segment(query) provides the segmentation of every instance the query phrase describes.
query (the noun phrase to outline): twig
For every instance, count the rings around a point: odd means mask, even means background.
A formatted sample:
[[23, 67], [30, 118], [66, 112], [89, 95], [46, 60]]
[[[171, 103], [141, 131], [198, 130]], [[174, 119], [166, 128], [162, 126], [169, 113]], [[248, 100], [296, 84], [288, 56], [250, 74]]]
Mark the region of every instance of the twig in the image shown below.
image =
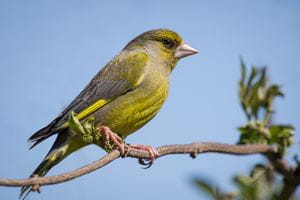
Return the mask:
[[[237, 155], [241, 155], [261, 153], [275, 153], [276, 149], [271, 146], [258, 144], [250, 145], [234, 145], [215, 143], [190, 143], [192, 144], [187, 144], [167, 145], [156, 148], [160, 157], [171, 154], [190, 154], [194, 158], [197, 154], [209, 152], [221, 153]], [[43, 177], [35, 177], [24, 179], [0, 179], [0, 186], [9, 186], [13, 187], [41, 185], [47, 185], [56, 184], [68, 181], [91, 172], [96, 170], [102, 167], [119, 158], [120, 158], [120, 152], [117, 150], [115, 150], [100, 159], [90, 164], [84, 166], [76, 170], [65, 173], [59, 175]], [[150, 157], [149, 153], [145, 151], [131, 149], [126, 152], [126, 156], [129, 157], [142, 159], [146, 159]]]
[[267, 157], [269, 161], [273, 167], [275, 171], [283, 176], [283, 187], [277, 198], [279, 200], [283, 200], [290, 199], [295, 192], [297, 188], [300, 183], [300, 164], [295, 167], [291, 166], [284, 159], [283, 161], [279, 154], [270, 153], [272, 154], [267, 154]]

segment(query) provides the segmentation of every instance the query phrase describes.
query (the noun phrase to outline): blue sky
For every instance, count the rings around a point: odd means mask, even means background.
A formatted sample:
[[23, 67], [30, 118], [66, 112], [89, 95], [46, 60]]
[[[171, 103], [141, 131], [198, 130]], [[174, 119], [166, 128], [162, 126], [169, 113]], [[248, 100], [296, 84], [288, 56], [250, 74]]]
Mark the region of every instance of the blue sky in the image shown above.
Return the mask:
[[[181, 60], [172, 75], [170, 95], [162, 110], [153, 121], [126, 140], [131, 143], [143, 143], [155, 146], [196, 141], [210, 141], [234, 143], [238, 140], [237, 127], [246, 121], [239, 106], [237, 94], [237, 83], [240, 73], [239, 56], [243, 56], [246, 63], [261, 66], [268, 65], [271, 79], [282, 86], [286, 94], [286, 98], [277, 100], [276, 105], [278, 112], [275, 118], [276, 122], [293, 124], [296, 128], [300, 127], [299, 108], [300, 64], [299, 56], [300, 48], [300, 1], [267, 0], [241, 1], [169, 1], [78, 1], [12, 1], [0, 0], [0, 70], [0, 98], [0, 130], [2, 137], [0, 141], [1, 162], [0, 177], [15, 178], [26, 178], [39, 163], [53, 143], [53, 137], [29, 152], [26, 140], [35, 131], [48, 123], [80, 92], [96, 72], [126, 45], [135, 36], [150, 29], [164, 27], [178, 32], [188, 44], [199, 50], [199, 54]], [[42, 194], [32, 194], [29, 199], [108, 199], [128, 198], [133, 199], [200, 199], [205, 198], [191, 185], [191, 178], [196, 175], [211, 177], [226, 189], [232, 189], [231, 176], [237, 173], [246, 173], [252, 164], [262, 160], [261, 156], [248, 156], [242, 157], [213, 154], [202, 154], [194, 161], [188, 156], [170, 156], [159, 159], [149, 170], [143, 170], [133, 158], [119, 160], [102, 169], [72, 181], [60, 185], [42, 187]], [[95, 160], [104, 155], [102, 150], [93, 145], [73, 154], [53, 169], [48, 175], [53, 175], [74, 169]], [[0, 199], [16, 199], [20, 189], [0, 187]], [[299, 151], [299, 145], [289, 152], [290, 156]], [[298, 145], [300, 137], [296, 132]]]

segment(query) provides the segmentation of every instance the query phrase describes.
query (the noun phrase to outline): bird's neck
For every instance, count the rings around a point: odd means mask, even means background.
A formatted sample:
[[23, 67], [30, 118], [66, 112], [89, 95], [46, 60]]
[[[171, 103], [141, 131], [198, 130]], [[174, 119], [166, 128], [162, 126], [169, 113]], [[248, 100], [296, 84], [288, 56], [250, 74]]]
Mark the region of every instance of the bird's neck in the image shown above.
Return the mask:
[[153, 63], [156, 63], [156, 66], [161, 69], [158, 69], [158, 70], [165, 74], [169, 76], [169, 75], [175, 67], [178, 61], [179, 60], [174, 57], [175, 56], [163, 51], [158, 47], [155, 45], [151, 43], [148, 43], [147, 45], [140, 43], [132, 42], [134, 43], [130, 43], [123, 49], [129, 51], [133, 51], [145, 53], [149, 56]]

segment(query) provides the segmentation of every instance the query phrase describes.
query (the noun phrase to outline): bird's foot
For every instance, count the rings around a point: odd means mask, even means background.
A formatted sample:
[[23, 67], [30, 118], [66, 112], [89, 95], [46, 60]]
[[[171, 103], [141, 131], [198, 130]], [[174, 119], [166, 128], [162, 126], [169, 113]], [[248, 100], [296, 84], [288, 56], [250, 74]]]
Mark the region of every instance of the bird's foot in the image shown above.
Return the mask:
[[149, 168], [150, 167], [151, 167], [154, 162], [154, 161], [159, 155], [158, 151], [154, 148], [150, 146], [141, 144], [131, 144], [127, 147], [134, 149], [147, 151], [150, 155], [150, 158], [148, 159], [139, 159], [139, 163], [142, 165], [146, 166], [145, 169]]
[[113, 144], [113, 146], [117, 147], [117, 148], [120, 152], [121, 155], [124, 155], [125, 151], [125, 145], [122, 138], [112, 131], [111, 130], [109, 127], [105, 126], [100, 126], [99, 129], [103, 137], [103, 145], [106, 150], [109, 149], [110, 151], [111, 147], [110, 142], [114, 143]]

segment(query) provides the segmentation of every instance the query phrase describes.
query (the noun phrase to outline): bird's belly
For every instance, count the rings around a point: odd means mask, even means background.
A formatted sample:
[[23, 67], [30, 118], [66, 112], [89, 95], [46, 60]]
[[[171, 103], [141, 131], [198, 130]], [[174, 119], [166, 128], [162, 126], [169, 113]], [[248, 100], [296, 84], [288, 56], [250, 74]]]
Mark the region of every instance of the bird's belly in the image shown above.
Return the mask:
[[110, 129], [124, 138], [135, 131], [142, 127], [156, 115], [162, 106], [167, 97], [168, 93], [168, 83], [164, 84], [156, 85], [145, 85], [140, 87], [135, 90], [124, 95], [115, 100], [105, 107], [97, 112], [95, 118], [99, 119], [95, 122], [100, 125], [104, 125], [110, 127]]

